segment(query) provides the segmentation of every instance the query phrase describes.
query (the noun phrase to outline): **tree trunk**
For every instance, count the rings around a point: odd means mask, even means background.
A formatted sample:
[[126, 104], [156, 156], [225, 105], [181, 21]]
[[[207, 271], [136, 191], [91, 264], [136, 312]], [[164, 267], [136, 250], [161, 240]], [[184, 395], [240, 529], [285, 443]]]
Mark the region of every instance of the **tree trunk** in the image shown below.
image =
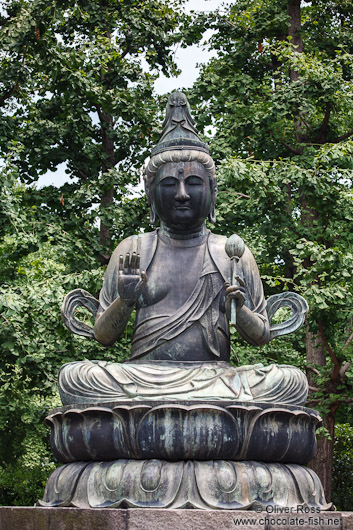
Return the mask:
[[[111, 115], [99, 108], [98, 112], [101, 124], [102, 136], [102, 144], [104, 156], [105, 157], [102, 163], [102, 173], [106, 172], [110, 169], [114, 167], [115, 163], [114, 156], [114, 140], [109, 136], [113, 130], [113, 119]], [[108, 263], [110, 258], [110, 253], [109, 249], [111, 242], [111, 234], [108, 226], [101, 219], [100, 226], [100, 234], [99, 241], [102, 246], [105, 247], [105, 251], [99, 256], [100, 263], [103, 265]], [[114, 197], [114, 188], [110, 188], [102, 195], [101, 202], [101, 207], [106, 207], [113, 203]]]
[[[330, 414], [324, 420], [323, 426], [328, 430], [331, 440], [324, 436], [319, 437], [317, 441], [317, 451], [313, 458], [307, 465], [314, 470], [319, 477], [322, 483], [324, 490], [326, 499], [329, 503], [331, 499], [332, 473], [333, 465], [333, 444], [334, 434], [335, 410], [332, 410]], [[312, 367], [319, 366], [326, 366], [326, 355], [324, 347], [319, 336], [309, 331], [308, 325], [306, 325], [306, 355], [307, 365]], [[307, 377], [309, 382], [309, 386], [316, 386], [314, 372], [307, 368]]]
[[[317, 451], [313, 458], [307, 465], [316, 472], [320, 479], [324, 489], [326, 499], [329, 503], [331, 499], [332, 473], [333, 467], [333, 448], [335, 411], [331, 412], [323, 421], [323, 426], [328, 430], [331, 440], [324, 436], [319, 437], [317, 441]], [[319, 334], [313, 334], [309, 329], [308, 324], [306, 324], [306, 361], [308, 367], [322, 367], [326, 366], [327, 362], [325, 345], [323, 343], [323, 338]], [[310, 227], [314, 220], [318, 219], [318, 212], [310, 207], [306, 201], [304, 194], [301, 198], [302, 224]], [[307, 369], [307, 375], [309, 386], [316, 387], [315, 374], [312, 370]], [[304, 259], [304, 266], [309, 269], [312, 265], [310, 258]]]
[[[333, 447], [334, 427], [335, 411], [333, 412], [324, 420], [324, 425], [328, 430], [332, 440], [322, 437], [318, 438], [318, 445], [317, 452], [313, 459], [310, 461], [309, 466], [316, 472], [320, 479], [324, 488], [326, 498], [329, 502], [331, 495], [332, 471], [333, 463]], [[290, 18], [289, 23], [288, 36], [290, 36], [292, 44], [296, 47], [296, 53], [303, 53], [303, 42], [301, 32], [301, 0], [289, 0], [287, 4], [287, 12]], [[309, 330], [307, 325], [306, 334], [306, 358], [308, 366], [326, 366], [326, 353], [320, 337], [312, 334]], [[311, 226], [313, 220], [318, 217], [318, 213], [307, 204], [304, 196], [302, 196], [302, 221], [304, 225]], [[305, 143], [306, 139], [301, 132], [302, 122], [300, 112], [294, 122], [297, 143]], [[299, 82], [299, 72], [291, 69], [289, 71], [290, 82]], [[308, 369], [308, 374], [309, 386], [316, 386], [314, 382], [314, 373]], [[307, 262], [306, 267], [311, 265]]]
[[333, 468], [333, 450], [334, 438], [335, 416], [335, 411], [332, 411], [324, 420], [323, 425], [327, 430], [331, 439], [329, 439], [325, 436], [320, 436], [317, 441], [317, 451], [314, 457], [307, 465], [317, 474], [320, 479], [324, 489], [326, 499], [327, 503], [331, 501], [332, 478]]
[[[110, 253], [109, 248], [111, 241], [111, 236], [109, 228], [105, 224], [102, 219], [100, 222], [100, 230], [99, 239], [100, 245], [106, 249], [99, 257], [99, 260], [102, 266], [108, 263], [110, 258]], [[114, 195], [114, 189], [110, 188], [101, 198], [101, 206], [104, 207], [108, 206], [113, 203]]]
[[[303, 53], [303, 43], [302, 36], [300, 32], [301, 26], [301, 0], [290, 0], [287, 5], [287, 12], [290, 18], [290, 25], [288, 31], [288, 36], [291, 37], [291, 42], [296, 48], [297, 53]], [[299, 114], [295, 120], [294, 125], [297, 143], [303, 140], [301, 132], [301, 128], [302, 122]], [[290, 81], [295, 82], [299, 81], [299, 72], [294, 70], [293, 71], [290, 67], [289, 72]]]
[[[288, 34], [291, 38], [291, 43], [296, 46], [296, 50], [299, 54], [303, 52], [303, 42], [302, 37], [300, 32], [301, 26], [301, 0], [291, 0], [287, 6], [287, 12], [290, 17], [290, 24]], [[291, 82], [297, 81], [299, 78], [299, 72], [290, 69], [289, 73]]]

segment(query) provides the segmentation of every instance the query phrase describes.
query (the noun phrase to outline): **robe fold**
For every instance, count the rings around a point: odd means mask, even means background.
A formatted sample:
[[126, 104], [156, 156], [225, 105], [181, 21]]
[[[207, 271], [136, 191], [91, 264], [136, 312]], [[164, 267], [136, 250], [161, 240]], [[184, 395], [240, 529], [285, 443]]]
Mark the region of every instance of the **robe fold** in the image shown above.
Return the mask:
[[[218, 333], [219, 327], [229, 338], [229, 328], [225, 318], [220, 318], [220, 305], [224, 282], [231, 282], [232, 271], [231, 262], [225, 250], [226, 237], [208, 232], [206, 247], [201, 274], [191, 294], [184, 304], [173, 314], [155, 315], [151, 318], [143, 320], [139, 319], [135, 326], [132, 344], [131, 359], [142, 358], [164, 342], [174, 340], [194, 324], [199, 325], [202, 336], [208, 349], [216, 360], [220, 355]], [[99, 313], [104, 312], [119, 294], [117, 286], [119, 261], [119, 256], [134, 252], [141, 255], [140, 269], [146, 271], [148, 276], [148, 269], [156, 252], [158, 241], [158, 229], [156, 231], [128, 238], [120, 243], [112, 256], [106, 272], [102, 289], [100, 295], [100, 302]], [[265, 322], [267, 318], [266, 307], [262, 284], [256, 263], [250, 250], [246, 247], [243, 257], [238, 261], [237, 272], [244, 280], [246, 286], [245, 305]]]

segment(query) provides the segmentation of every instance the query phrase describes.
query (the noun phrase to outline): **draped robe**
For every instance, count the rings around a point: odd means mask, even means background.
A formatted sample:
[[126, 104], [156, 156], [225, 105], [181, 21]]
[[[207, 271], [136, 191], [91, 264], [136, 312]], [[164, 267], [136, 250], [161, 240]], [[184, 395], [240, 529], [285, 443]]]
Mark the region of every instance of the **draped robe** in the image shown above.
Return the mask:
[[[153, 320], [142, 320], [138, 317], [134, 332], [132, 346], [131, 359], [140, 359], [164, 342], [177, 339], [187, 329], [197, 323], [210, 352], [216, 361], [220, 357], [218, 331], [219, 327], [229, 340], [229, 331], [227, 319], [220, 312], [221, 296], [224, 296], [224, 282], [231, 282], [232, 273], [231, 262], [225, 250], [226, 238], [209, 232], [206, 243], [206, 247], [201, 274], [187, 300], [174, 314], [163, 316], [156, 314]], [[115, 299], [119, 295], [117, 285], [119, 261], [119, 256], [134, 252], [139, 253], [141, 257], [140, 269], [148, 271], [156, 251], [158, 243], [158, 230], [153, 232], [127, 238], [116, 249], [109, 263], [100, 295], [100, 304], [99, 313], [105, 311]], [[263, 321], [267, 321], [266, 306], [262, 284], [256, 263], [250, 250], [246, 247], [245, 251], [237, 266], [237, 271], [246, 284], [245, 305]], [[251, 338], [244, 336], [244, 332], [239, 328], [240, 334], [251, 343]]]
[[[131, 359], [124, 363], [97, 361], [86, 361], [69, 363], [63, 366], [59, 375], [59, 388], [63, 404], [112, 401], [160, 399], [193, 400], [231, 400], [294, 404], [305, 404], [308, 388], [306, 377], [299, 369], [284, 365], [273, 365], [265, 367], [261, 364], [236, 368], [220, 358], [219, 339], [222, 333], [229, 343], [229, 327], [224, 313], [220, 310], [225, 282], [230, 282], [232, 273], [231, 262], [225, 251], [226, 237], [208, 233], [201, 271], [194, 287], [185, 301], [174, 313], [167, 315], [152, 314], [152, 318], [138, 318], [133, 337]], [[158, 245], [158, 231], [126, 238], [116, 249], [107, 268], [100, 296], [99, 312], [103, 313], [119, 295], [118, 285], [119, 256], [134, 252], [141, 254], [140, 270], [146, 270], [147, 275]], [[150, 361], [144, 357], [166, 343], [176, 341], [193, 326], [198, 326], [203, 341], [207, 346], [213, 362], [190, 362]], [[263, 321], [267, 319], [265, 298], [256, 262], [247, 247], [236, 269], [246, 286], [245, 305]], [[237, 330], [250, 342], [242, 330]]]

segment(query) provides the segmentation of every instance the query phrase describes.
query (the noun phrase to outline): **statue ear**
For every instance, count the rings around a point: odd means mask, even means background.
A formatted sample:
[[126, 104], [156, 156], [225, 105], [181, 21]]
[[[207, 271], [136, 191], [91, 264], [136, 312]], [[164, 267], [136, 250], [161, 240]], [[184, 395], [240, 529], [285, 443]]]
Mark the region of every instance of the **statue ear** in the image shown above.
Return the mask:
[[156, 224], [158, 217], [155, 211], [153, 198], [152, 200], [151, 195], [151, 189], [148, 181], [145, 177], [145, 190], [147, 201], [148, 206], [149, 204], [150, 210], [150, 224], [152, 225]]
[[212, 202], [210, 210], [208, 217], [209, 221], [213, 224], [216, 224], [215, 206], [214, 202]]
[[210, 184], [212, 200], [210, 211], [208, 215], [208, 219], [212, 224], [216, 224], [215, 205], [217, 197], [218, 191], [217, 183], [215, 177], [210, 177]]
[[155, 210], [153, 202], [150, 206], [150, 223], [151, 225], [155, 225], [158, 218], [158, 217]]

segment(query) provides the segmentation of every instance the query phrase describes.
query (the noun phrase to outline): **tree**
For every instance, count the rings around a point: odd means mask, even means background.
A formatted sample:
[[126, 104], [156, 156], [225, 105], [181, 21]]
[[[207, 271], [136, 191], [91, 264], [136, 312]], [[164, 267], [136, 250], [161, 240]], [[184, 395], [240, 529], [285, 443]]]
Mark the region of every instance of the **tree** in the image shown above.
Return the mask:
[[[59, 404], [56, 388], [56, 373], [63, 363], [84, 357], [92, 359], [121, 360], [128, 355], [132, 329], [131, 325], [117, 348], [107, 350], [92, 342], [70, 334], [61, 323], [60, 308], [64, 295], [76, 287], [83, 287], [98, 296], [104, 271], [100, 265], [107, 262], [115, 239], [120, 239], [148, 226], [147, 207], [143, 198], [129, 196], [128, 183], [136, 183], [142, 163], [155, 134], [153, 129], [160, 104], [153, 92], [153, 83], [158, 70], [168, 75], [176, 71], [173, 59], [173, 44], [198, 38], [198, 30], [190, 27], [190, 19], [181, 12], [182, 1], [84, 0], [45, 1], [41, 0], [9, 0], [2, 3], [0, 25], [0, 148], [2, 159], [0, 185], [0, 278], [0, 337], [1, 345], [0, 392], [2, 440], [0, 446], [0, 486], [9, 502], [23, 502], [24, 492], [11, 490], [11, 475], [34, 473], [40, 488], [44, 472], [28, 456], [34, 444], [38, 453], [49, 456], [45, 432], [39, 424], [49, 408]], [[53, 186], [39, 189], [32, 185], [46, 170], [54, 170], [64, 162], [70, 181], [59, 189]], [[36, 486], [27, 502], [32, 505], [38, 492]], [[81, 318], [90, 319], [89, 315], [82, 311]], [[54, 464], [50, 459], [46, 470]]]
[[353, 467], [353, 429], [351, 425], [346, 423], [347, 424], [337, 424], [335, 431], [334, 458], [334, 466], [335, 472], [333, 478], [333, 500], [338, 510], [352, 510], [353, 506], [353, 479], [351, 471]]
[[[127, 183], [137, 182], [139, 170], [153, 136], [153, 128], [157, 105], [153, 90], [154, 75], [142, 69], [142, 58], [153, 72], [161, 70], [168, 75], [176, 71], [172, 49], [175, 43], [197, 38], [197, 34], [188, 27], [189, 18], [181, 12], [182, 1], [167, 4], [161, 1], [67, 0], [62, 2], [38, 0], [9, 0], [3, 3], [0, 36], [2, 51], [0, 55], [1, 152], [3, 156], [1, 199], [4, 207], [0, 217], [0, 224], [3, 238], [1, 271], [7, 291], [18, 287], [26, 277], [33, 284], [32, 274], [38, 263], [47, 263], [35, 272], [35, 278], [47, 279], [59, 271], [77, 278], [86, 270], [100, 278], [103, 272], [98, 270], [98, 255], [101, 263], [108, 261], [112, 237], [122, 238], [147, 226], [147, 207], [140, 198], [128, 198]], [[28, 185], [49, 169], [53, 170], [62, 162], [66, 162], [68, 175], [75, 181], [65, 184], [60, 190], [50, 187], [39, 190]], [[27, 292], [26, 319], [34, 318]], [[19, 362], [23, 363], [21, 348], [15, 340]], [[49, 263], [46, 254], [52, 255], [53, 263]], [[97, 232], [97, 217], [101, 222]], [[116, 222], [115, 233], [111, 227]]]
[[353, 239], [350, 225], [352, 220], [353, 116], [352, 91], [353, 40], [352, 33], [353, 4], [342, 0], [301, 2], [297, 0], [280, 0], [246, 1], [239, 0], [224, 13], [218, 12], [208, 18], [208, 26], [215, 31], [208, 45], [218, 53], [204, 68], [190, 96], [194, 104], [200, 101], [199, 128], [214, 126], [216, 131], [211, 143], [213, 154], [219, 161], [227, 158], [220, 168], [221, 194], [226, 192], [227, 204], [220, 207], [221, 231], [240, 231], [254, 249], [267, 285], [268, 294], [285, 289], [296, 290], [306, 297], [310, 305], [305, 342], [295, 346], [306, 353], [306, 366], [311, 392], [309, 403], [319, 407], [323, 414], [329, 437], [320, 438], [317, 456], [312, 466], [318, 473], [330, 498], [335, 417], [340, 407], [349, 407], [352, 402], [352, 346], [353, 288], [351, 280]]
[[[181, 11], [182, 0], [166, 4], [161, 1], [109, 0], [67, 0], [63, 2], [36, 0], [13, 0], [4, 4], [9, 14], [3, 21], [0, 37], [2, 48], [2, 71], [11, 66], [5, 77], [2, 100], [8, 103], [4, 117], [4, 150], [7, 154], [17, 136], [16, 162], [22, 182], [34, 181], [49, 169], [53, 170], [61, 163], [66, 163], [68, 175], [76, 180], [68, 191], [71, 196], [78, 191], [82, 183], [89, 183], [99, 189], [94, 198], [100, 205], [100, 261], [107, 264], [111, 247], [113, 211], [116, 201], [120, 201], [125, 193], [126, 184], [137, 181], [136, 169], [141, 164], [154, 137], [152, 130], [156, 120], [157, 108], [153, 93], [154, 72], [163, 71], [167, 76], [177, 71], [173, 60], [173, 47], [176, 43], [197, 38], [197, 31], [193, 32], [187, 26], [188, 18]], [[66, 197], [64, 193], [55, 213], [70, 216], [65, 203]], [[143, 71], [142, 58], [150, 71]], [[16, 126], [8, 127], [10, 121]], [[88, 200], [84, 207], [89, 208]]]

